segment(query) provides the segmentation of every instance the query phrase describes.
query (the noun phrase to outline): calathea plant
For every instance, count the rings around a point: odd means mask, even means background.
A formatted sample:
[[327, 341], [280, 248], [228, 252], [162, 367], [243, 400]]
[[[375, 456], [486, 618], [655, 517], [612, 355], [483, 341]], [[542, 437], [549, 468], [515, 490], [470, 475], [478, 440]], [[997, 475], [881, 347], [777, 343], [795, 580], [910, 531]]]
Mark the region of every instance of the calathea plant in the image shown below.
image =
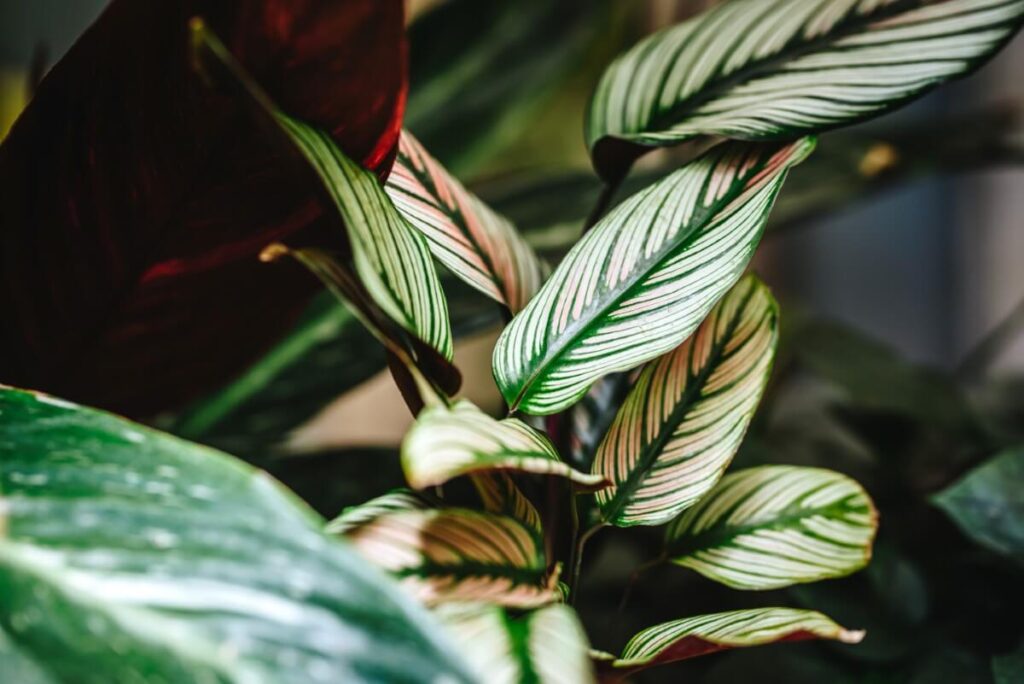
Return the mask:
[[[25, 390], [2, 390], [0, 461], [0, 661], [17, 681], [440, 681], [579, 682], [621, 679], [638, 670], [727, 649], [810, 638], [855, 643], [864, 636], [813, 610], [763, 606], [680, 618], [642, 630], [616, 654], [592, 648], [576, 612], [587, 542], [609, 527], [664, 526], [664, 548], [649, 564], [673, 564], [739, 590], [756, 591], [848, 575], [868, 563], [878, 521], [871, 499], [853, 479], [825, 469], [774, 465], [728, 471], [768, 382], [778, 339], [779, 309], [768, 288], [747, 269], [788, 171], [813, 153], [815, 134], [880, 114], [980, 65], [1014, 34], [1024, 17], [1024, 0], [728, 0], [692, 20], [649, 37], [614, 61], [600, 79], [586, 115], [586, 141], [606, 190], [577, 242], [556, 266], [543, 263], [507, 220], [487, 207], [439, 164], [408, 131], [400, 132], [390, 109], [378, 139], [354, 159], [351, 142], [286, 102], [288, 89], [262, 82], [241, 22], [194, 16], [180, 47], [203, 89], [189, 96], [243, 112], [246, 129], [339, 226], [340, 239], [320, 243], [283, 230], [260, 233], [263, 261], [298, 260], [325, 283], [385, 350], [392, 374], [417, 420], [400, 447], [407, 486], [351, 508], [325, 524], [268, 478], [221, 453], [93, 409]], [[459, 396], [449, 307], [435, 261], [500, 307], [507, 322], [494, 348], [492, 371], [508, 412], [495, 418]], [[612, 207], [633, 162], [652, 147], [687, 144], [692, 154], [680, 167]], [[135, 285], [211, 266], [172, 258]], [[0, 160], [12, 166], [26, 135], [15, 128]]]

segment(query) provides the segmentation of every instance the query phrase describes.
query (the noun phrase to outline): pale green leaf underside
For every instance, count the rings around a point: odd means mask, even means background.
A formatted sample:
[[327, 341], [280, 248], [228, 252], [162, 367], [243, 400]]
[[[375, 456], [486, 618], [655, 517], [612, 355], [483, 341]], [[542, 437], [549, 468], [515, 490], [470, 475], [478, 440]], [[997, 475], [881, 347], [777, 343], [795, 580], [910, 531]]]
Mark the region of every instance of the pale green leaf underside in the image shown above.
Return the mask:
[[491, 684], [520, 684], [527, 681], [542, 684], [586, 684], [594, 681], [594, 672], [588, 654], [587, 637], [573, 609], [563, 604], [550, 605], [514, 618], [501, 607], [476, 604], [448, 604], [440, 607], [435, 613], [449, 630], [457, 643], [465, 644], [466, 659], [482, 681]]
[[552, 602], [557, 596], [554, 587], [557, 578], [547, 572], [546, 563], [537, 533], [511, 517], [462, 509], [404, 511], [382, 515], [354, 529], [346, 536], [364, 557], [399, 578], [404, 586], [421, 602], [435, 604], [447, 601], [481, 601], [519, 607], [530, 607]]
[[421, 412], [416, 422], [403, 441], [401, 451], [402, 464], [409, 484], [417, 489], [443, 484], [454, 477], [480, 471], [505, 470], [566, 477], [584, 489], [604, 486], [604, 476], [580, 473], [561, 461], [556, 450], [547, 437], [520, 420], [511, 417], [500, 421], [485, 414], [467, 400], [461, 400], [450, 407], [439, 405], [430, 407]]
[[534, 298], [501, 334], [494, 351], [493, 368], [496, 381], [511, 409], [545, 415], [565, 409], [585, 394], [589, 386], [604, 374], [633, 368], [676, 347], [695, 330], [714, 304], [739, 278], [756, 248], [771, 206], [788, 170], [813, 150], [813, 140], [805, 139], [788, 145], [728, 143], [721, 145], [619, 205], [576, 244]]
[[716, 484], [737, 450], [766, 385], [777, 340], [777, 306], [766, 286], [751, 275], [740, 282], [716, 305], [694, 334], [675, 350], [645, 365], [599, 448], [592, 469], [615, 483], [595, 494], [604, 521], [620, 526], [665, 524], [703, 496]]
[[865, 566], [869, 560], [877, 525], [877, 515], [872, 502], [859, 484], [844, 475], [824, 469], [786, 466], [764, 466], [738, 471], [725, 477], [699, 502], [667, 527], [665, 556], [672, 562], [690, 568], [711, 579], [737, 589], [762, 590], [847, 575]]
[[432, 253], [455, 275], [476, 289], [502, 304], [514, 313], [522, 309], [540, 286], [543, 275], [543, 264], [512, 224], [470, 193], [433, 158], [408, 131], [402, 130], [398, 155], [385, 189], [397, 208], [410, 224], [423, 234]]
[[220, 453], [112, 416], [41, 395], [3, 388], [0, 392], [0, 615], [0, 653], [13, 649], [56, 681], [93, 682], [151, 681], [190, 682], [430, 681], [446, 678], [469, 681], [431, 618], [345, 546], [320, 532], [322, 522], [270, 478]]
[[[729, 0], [690, 20], [652, 35], [618, 58], [605, 72], [589, 105], [585, 134], [592, 151], [604, 137], [613, 137], [648, 146], [674, 144], [702, 134], [720, 135], [747, 140], [763, 140], [795, 137], [858, 121], [900, 105], [944, 81], [970, 71], [1000, 48], [1019, 28], [1024, 12], [1024, 0], [796, 0]], [[596, 162], [603, 175], [614, 173], [598, 152]]]

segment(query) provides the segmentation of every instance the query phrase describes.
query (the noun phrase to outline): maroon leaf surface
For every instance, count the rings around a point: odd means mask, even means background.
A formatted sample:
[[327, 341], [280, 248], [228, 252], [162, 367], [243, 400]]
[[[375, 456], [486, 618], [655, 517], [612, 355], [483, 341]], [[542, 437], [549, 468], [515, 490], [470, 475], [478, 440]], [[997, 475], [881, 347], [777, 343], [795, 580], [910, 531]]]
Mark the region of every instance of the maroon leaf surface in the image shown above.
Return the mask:
[[206, 0], [146, 2], [115, 0], [43, 81], [33, 100], [0, 146], [0, 301], [5, 319], [0, 331], [0, 381], [45, 390], [138, 417], [175, 406], [233, 377], [284, 331], [317, 284], [296, 265], [263, 265], [256, 256], [269, 242], [285, 239], [294, 244], [345, 248], [339, 219], [325, 208], [310, 170], [293, 151], [282, 148], [237, 101], [208, 88], [189, 62], [188, 20], [201, 14], [282, 110], [329, 131], [345, 153], [386, 177], [395, 153], [404, 105], [406, 68], [402, 0]]

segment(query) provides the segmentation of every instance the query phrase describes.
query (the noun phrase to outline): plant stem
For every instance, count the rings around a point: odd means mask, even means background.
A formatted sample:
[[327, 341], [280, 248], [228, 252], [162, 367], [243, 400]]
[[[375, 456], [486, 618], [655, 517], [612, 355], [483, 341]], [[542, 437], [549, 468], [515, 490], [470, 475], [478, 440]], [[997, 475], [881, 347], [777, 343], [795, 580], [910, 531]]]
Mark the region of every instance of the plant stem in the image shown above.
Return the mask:
[[581, 232], [581, 236], [586, 234], [604, 215], [621, 185], [629, 173], [629, 167], [627, 167], [620, 174], [604, 183], [601, 192], [595, 205], [588, 216]]
[[579, 582], [584, 548], [588, 539], [592, 536], [604, 526], [604, 523], [598, 523], [579, 536], [574, 547], [570, 563], [571, 567], [571, 571], [569, 587], [569, 595], [568, 604], [573, 605], [578, 594], [579, 586]]
[[1006, 317], [1001, 321], [968, 352], [956, 370], [956, 375], [961, 379], [966, 380], [978, 377], [984, 373], [990, 365], [996, 361], [1008, 343], [1012, 342], [1024, 326], [1024, 297], [1014, 307]]

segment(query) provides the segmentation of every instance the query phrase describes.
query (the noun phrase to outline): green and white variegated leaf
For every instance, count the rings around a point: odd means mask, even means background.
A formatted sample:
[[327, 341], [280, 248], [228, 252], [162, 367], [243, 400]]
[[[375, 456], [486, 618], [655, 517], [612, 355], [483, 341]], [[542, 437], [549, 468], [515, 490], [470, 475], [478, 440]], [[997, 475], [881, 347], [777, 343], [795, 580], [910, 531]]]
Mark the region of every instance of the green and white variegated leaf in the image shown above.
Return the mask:
[[740, 277], [756, 248], [772, 205], [789, 168], [804, 159], [814, 147], [813, 140], [805, 139], [789, 144], [722, 144], [622, 203], [578, 242], [529, 304], [502, 333], [494, 350], [493, 369], [496, 381], [511, 409], [545, 415], [565, 409], [585, 394], [595, 379], [612, 372], [628, 370], [675, 348], [693, 332], [712, 307]]
[[472, 482], [480, 497], [486, 511], [510, 516], [521, 522], [538, 533], [542, 532], [542, 523], [539, 513], [534, 505], [516, 484], [508, 473], [499, 471], [474, 473], [471, 477]]
[[824, 469], [786, 466], [763, 466], [739, 471], [727, 476], [701, 501], [667, 527], [665, 556], [672, 562], [692, 569], [711, 579], [738, 589], [763, 590], [847, 575], [865, 566], [869, 560], [877, 525], [877, 513], [871, 500], [859, 484], [844, 475]]
[[1023, 0], [732, 0], [720, 4], [691, 20], [652, 35], [619, 57], [605, 72], [590, 103], [586, 121], [586, 136], [600, 174], [609, 179], [623, 172], [611, 138], [643, 146], [672, 145], [705, 133], [755, 141], [796, 137], [863, 120], [907, 102], [944, 81], [971, 71], [998, 50], [1019, 28], [1024, 14]]
[[343, 218], [350, 239], [357, 273], [375, 303], [400, 326], [438, 351], [445, 358], [451, 361], [453, 352], [451, 332], [446, 301], [425, 238], [403, 218], [381, 186], [376, 176], [345, 156], [327, 133], [278, 112], [276, 118], [317, 172]]
[[496, 213], [470, 192], [435, 160], [407, 130], [403, 130], [396, 162], [386, 184], [385, 189], [402, 215], [423, 234], [433, 255], [457, 276], [476, 289], [502, 304], [514, 313], [522, 309], [541, 285], [544, 270], [541, 262], [510, 221]]
[[779, 607], [770, 607], [696, 616], [668, 622], [648, 628], [636, 634], [626, 645], [620, 658], [611, 664], [618, 671], [633, 671], [729, 649], [814, 639], [836, 640], [845, 643], [859, 643], [863, 638], [865, 632], [845, 629], [820, 612]]
[[546, 436], [515, 417], [498, 421], [487, 415], [467, 400], [460, 400], [452, 406], [436, 405], [423, 410], [403, 441], [401, 451], [402, 464], [409, 484], [418, 489], [442, 484], [455, 477], [481, 471], [508, 470], [566, 477], [581, 488], [592, 489], [606, 485], [604, 476], [578, 472], [560, 460], [557, 451]]
[[777, 338], [777, 306], [767, 287], [752, 275], [741, 280], [715, 307], [694, 334], [673, 351], [647, 364], [640, 374], [597, 451], [592, 472], [606, 476], [613, 484], [595, 494], [603, 521], [619, 526], [660, 525], [670, 521], [708, 492], [716, 484], [737, 451], [765, 387], [772, 364]]
[[588, 654], [587, 637], [573, 609], [564, 604], [552, 604], [514, 618], [502, 607], [477, 604], [446, 604], [435, 610], [435, 614], [448, 628], [456, 643], [466, 644], [465, 657], [482, 682], [490, 684], [584, 684], [595, 681], [593, 668]]
[[511, 517], [462, 509], [404, 511], [381, 516], [346, 535], [364, 557], [393, 574], [423, 603], [433, 604], [449, 601], [481, 601], [517, 607], [530, 607], [552, 602], [557, 599], [556, 576], [548, 572], [539, 534]]
[[406, 489], [396, 489], [361, 504], [347, 508], [325, 526], [325, 531], [332, 534], [347, 534], [362, 526], [371, 522], [384, 515], [397, 512], [434, 508], [434, 502], [422, 493]]

